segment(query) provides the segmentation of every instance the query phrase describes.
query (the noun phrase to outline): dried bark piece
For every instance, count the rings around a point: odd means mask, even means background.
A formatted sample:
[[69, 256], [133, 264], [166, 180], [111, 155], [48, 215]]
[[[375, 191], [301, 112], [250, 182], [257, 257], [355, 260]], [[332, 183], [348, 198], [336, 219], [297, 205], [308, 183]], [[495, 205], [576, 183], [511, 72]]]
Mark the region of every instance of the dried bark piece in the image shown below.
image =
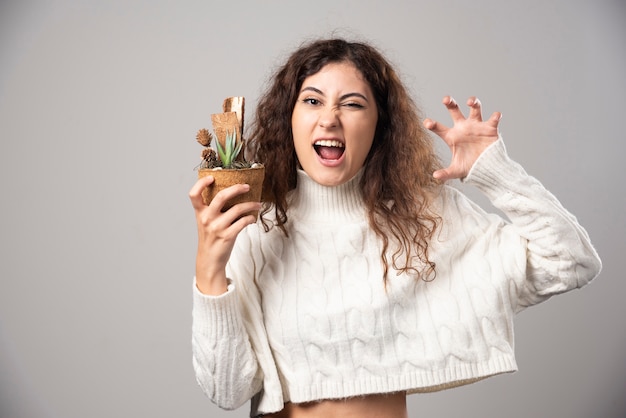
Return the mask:
[[226, 140], [226, 136], [227, 132], [237, 132], [237, 142], [241, 141], [241, 137], [237, 115], [235, 112], [224, 112], [226, 113], [212, 114], [211, 117], [214, 131], [219, 142], [221, 146], [225, 148]]
[[237, 115], [239, 126], [239, 138], [243, 138], [244, 120], [245, 97], [229, 97], [224, 100], [223, 105], [223, 112], [227, 113], [230, 112], [235, 112]]

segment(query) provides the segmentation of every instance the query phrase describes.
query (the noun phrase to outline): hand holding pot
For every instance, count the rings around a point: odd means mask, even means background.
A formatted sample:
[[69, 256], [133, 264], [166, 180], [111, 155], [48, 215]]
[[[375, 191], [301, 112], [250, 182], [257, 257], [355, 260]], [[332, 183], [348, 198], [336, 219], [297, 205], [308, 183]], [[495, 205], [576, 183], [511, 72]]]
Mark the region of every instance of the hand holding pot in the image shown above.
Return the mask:
[[237, 235], [247, 226], [256, 222], [256, 217], [248, 213], [260, 210], [261, 206], [260, 202], [246, 202], [237, 204], [222, 213], [226, 202], [236, 196], [246, 193], [250, 189], [248, 184], [238, 184], [224, 189], [217, 193], [209, 205], [205, 205], [201, 193], [215, 181], [211, 175], [199, 179], [188, 193], [195, 212], [198, 230], [198, 250], [196, 260], [196, 282], [199, 290], [204, 294], [217, 295], [224, 293], [227, 289], [227, 284], [225, 268], [233, 248]]

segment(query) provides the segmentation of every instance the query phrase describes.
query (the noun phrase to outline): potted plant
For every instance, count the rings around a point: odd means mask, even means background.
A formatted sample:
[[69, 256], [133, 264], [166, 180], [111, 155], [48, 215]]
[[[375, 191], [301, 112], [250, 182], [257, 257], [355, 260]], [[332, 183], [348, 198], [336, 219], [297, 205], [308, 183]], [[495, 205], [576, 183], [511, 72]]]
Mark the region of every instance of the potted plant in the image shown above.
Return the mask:
[[[207, 129], [200, 129], [195, 138], [204, 148], [202, 152], [202, 160], [198, 168], [198, 179], [209, 175], [214, 177], [214, 181], [202, 194], [204, 202], [208, 205], [219, 191], [235, 184], [250, 184], [250, 190], [246, 193], [229, 200], [224, 207], [224, 211], [238, 203], [250, 201], [260, 201], [265, 171], [264, 167], [261, 163], [247, 161], [244, 156], [245, 142], [243, 138], [243, 123], [244, 97], [232, 97], [225, 100], [223, 106], [223, 113], [211, 115], [212, 122], [215, 135], [211, 134]], [[215, 137], [215, 149], [211, 147]], [[258, 211], [250, 213], [258, 217]]]

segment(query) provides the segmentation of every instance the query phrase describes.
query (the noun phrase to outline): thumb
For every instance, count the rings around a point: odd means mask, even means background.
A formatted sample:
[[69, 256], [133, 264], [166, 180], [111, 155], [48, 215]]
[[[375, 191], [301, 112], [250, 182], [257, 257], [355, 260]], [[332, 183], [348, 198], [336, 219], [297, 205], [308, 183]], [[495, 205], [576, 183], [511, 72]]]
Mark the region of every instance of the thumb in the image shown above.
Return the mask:
[[456, 165], [452, 165], [444, 169], [437, 170], [433, 173], [433, 177], [438, 180], [442, 181], [446, 181], [456, 179], [461, 179], [465, 177], [469, 172], [463, 170], [460, 166]]
[[202, 192], [214, 182], [214, 176], [206, 176], [197, 180], [192, 188], [189, 193], [189, 197], [194, 208], [194, 209], [198, 210], [205, 206], [204, 201], [202, 196]]
[[433, 177], [438, 180], [442, 181], [446, 181], [450, 180], [454, 178], [453, 174], [447, 169], [440, 169], [433, 172]]

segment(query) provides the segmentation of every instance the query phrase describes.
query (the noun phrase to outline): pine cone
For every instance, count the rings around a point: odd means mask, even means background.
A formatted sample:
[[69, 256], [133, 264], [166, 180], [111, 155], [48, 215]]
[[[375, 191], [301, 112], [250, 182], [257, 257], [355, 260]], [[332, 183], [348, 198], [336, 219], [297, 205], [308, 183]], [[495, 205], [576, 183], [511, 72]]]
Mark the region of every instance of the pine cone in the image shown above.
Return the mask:
[[205, 148], [202, 152], [202, 158], [205, 163], [206, 161], [206, 166], [209, 167], [215, 167], [217, 166], [219, 161], [217, 155], [217, 154], [214, 149], [210, 148]]
[[200, 129], [197, 134], [196, 136], [197, 142], [206, 147], [210, 146], [213, 136], [207, 129]]

